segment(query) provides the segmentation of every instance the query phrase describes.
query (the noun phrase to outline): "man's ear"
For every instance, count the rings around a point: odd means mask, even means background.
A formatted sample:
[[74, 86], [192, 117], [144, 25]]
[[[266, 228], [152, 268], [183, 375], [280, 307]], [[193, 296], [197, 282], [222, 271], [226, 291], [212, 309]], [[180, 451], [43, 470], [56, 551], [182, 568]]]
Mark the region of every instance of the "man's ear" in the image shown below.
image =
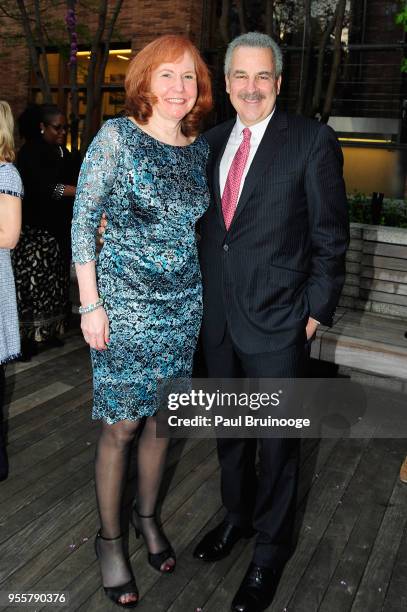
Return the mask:
[[226, 93], [230, 94], [230, 84], [229, 75], [227, 74], [225, 74]]
[[277, 95], [279, 95], [281, 86], [282, 78], [282, 76], [280, 75], [277, 80], [276, 83], [276, 89]]

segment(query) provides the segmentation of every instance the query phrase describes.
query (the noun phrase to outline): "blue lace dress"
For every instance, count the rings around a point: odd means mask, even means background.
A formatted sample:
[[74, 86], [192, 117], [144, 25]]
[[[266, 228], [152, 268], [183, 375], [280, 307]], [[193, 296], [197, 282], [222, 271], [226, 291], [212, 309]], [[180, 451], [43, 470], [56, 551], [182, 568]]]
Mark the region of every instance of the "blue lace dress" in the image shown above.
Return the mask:
[[95, 259], [95, 234], [102, 212], [107, 214], [108, 226], [104, 236], [104, 245], [96, 263], [98, 290], [104, 301], [110, 327], [109, 349], [102, 351], [91, 350], [94, 379], [94, 403], [92, 417], [111, 424], [124, 419], [133, 420], [156, 413], [156, 388], [158, 379], [189, 376], [192, 369], [192, 359], [199, 331], [202, 311], [201, 279], [198, 261], [194, 224], [207, 208], [209, 201], [205, 170], [209, 144], [200, 136], [190, 146], [178, 147], [162, 143], [145, 133], [125, 116], [107, 121], [93, 140], [81, 168], [74, 208], [72, 232], [72, 252], [74, 262], [84, 263]]

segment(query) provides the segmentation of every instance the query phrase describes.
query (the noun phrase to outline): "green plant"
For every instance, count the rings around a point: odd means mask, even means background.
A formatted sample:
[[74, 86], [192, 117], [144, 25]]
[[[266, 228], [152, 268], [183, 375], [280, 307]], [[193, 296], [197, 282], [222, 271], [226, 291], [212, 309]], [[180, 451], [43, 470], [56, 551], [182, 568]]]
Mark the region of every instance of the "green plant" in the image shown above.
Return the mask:
[[355, 190], [352, 194], [348, 195], [349, 213], [350, 221], [358, 223], [367, 223], [371, 222], [367, 219], [367, 214], [369, 210], [368, 203], [368, 196], [361, 192]]
[[[379, 224], [392, 227], [407, 228], [407, 202], [403, 200], [385, 199], [383, 205]], [[356, 191], [348, 196], [349, 210], [349, 217], [351, 222], [370, 224], [372, 223], [372, 216], [371, 201], [370, 197], [363, 193]]]
[[[397, 14], [395, 19], [396, 23], [403, 26], [405, 32], [407, 32], [407, 2], [403, 2], [404, 6], [403, 7], [398, 14]], [[407, 58], [403, 58], [401, 65], [401, 71], [407, 73]]]

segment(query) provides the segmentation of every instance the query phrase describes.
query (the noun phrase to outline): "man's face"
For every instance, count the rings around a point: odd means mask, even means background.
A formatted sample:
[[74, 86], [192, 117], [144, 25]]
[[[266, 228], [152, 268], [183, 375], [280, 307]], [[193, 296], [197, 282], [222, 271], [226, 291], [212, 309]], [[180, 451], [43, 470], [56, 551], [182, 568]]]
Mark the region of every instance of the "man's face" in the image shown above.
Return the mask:
[[231, 102], [244, 125], [250, 126], [260, 122], [270, 114], [275, 106], [276, 98], [279, 93], [281, 84], [281, 77], [275, 78], [275, 68], [271, 49], [267, 48], [245, 47], [237, 47], [233, 52], [231, 60], [230, 71], [225, 77], [226, 83], [226, 89], [229, 94]]

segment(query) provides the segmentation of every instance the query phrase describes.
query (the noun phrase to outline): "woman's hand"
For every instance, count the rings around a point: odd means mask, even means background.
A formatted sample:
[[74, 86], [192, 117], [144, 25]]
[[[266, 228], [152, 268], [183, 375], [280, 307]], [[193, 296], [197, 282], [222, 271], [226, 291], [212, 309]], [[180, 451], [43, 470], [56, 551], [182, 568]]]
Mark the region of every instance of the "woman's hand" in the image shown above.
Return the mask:
[[100, 307], [95, 310], [81, 315], [81, 327], [84, 338], [91, 348], [98, 350], [104, 350], [108, 348], [107, 346], [109, 342], [109, 320], [103, 307]]

